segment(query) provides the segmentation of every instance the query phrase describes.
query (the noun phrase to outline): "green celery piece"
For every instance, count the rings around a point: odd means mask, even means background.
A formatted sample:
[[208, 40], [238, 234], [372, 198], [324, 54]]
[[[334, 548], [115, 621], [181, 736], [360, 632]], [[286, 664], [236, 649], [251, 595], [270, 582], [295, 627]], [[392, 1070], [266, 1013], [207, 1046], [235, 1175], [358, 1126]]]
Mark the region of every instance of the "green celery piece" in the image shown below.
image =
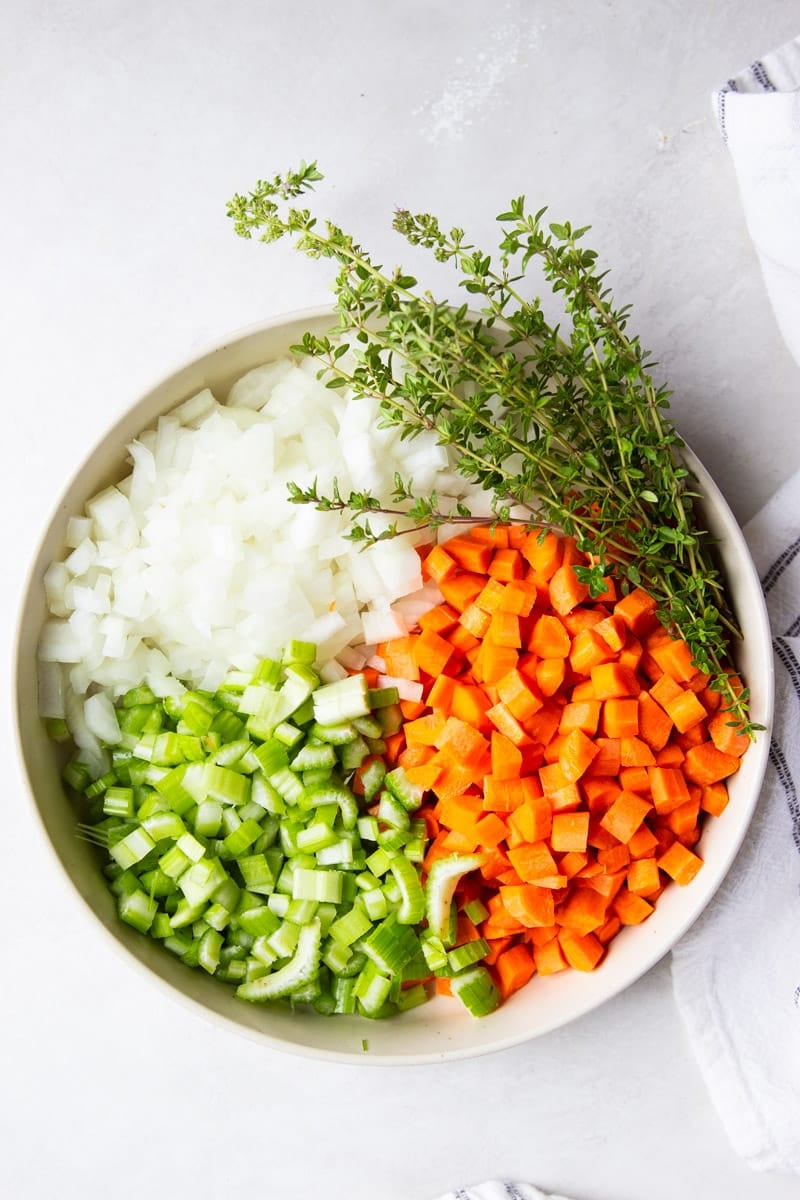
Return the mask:
[[366, 678], [361, 672], [336, 682], [321, 686], [314, 691], [313, 697], [315, 721], [322, 726], [351, 721], [357, 717], [365, 717], [371, 714]]
[[454, 855], [438, 859], [431, 864], [425, 887], [426, 914], [429, 930], [445, 943], [449, 940], [452, 899], [457, 886], [462, 877], [471, 871], [479, 869], [483, 861], [481, 855]]
[[222, 940], [221, 934], [213, 928], [208, 928], [201, 938], [198, 954], [199, 965], [210, 974], [214, 974], [219, 965]]
[[397, 830], [408, 830], [410, 826], [410, 820], [407, 808], [391, 792], [383, 791], [380, 796], [377, 816], [379, 821], [384, 823]]
[[239, 986], [236, 993], [241, 999], [258, 1002], [274, 999], [289, 995], [308, 984], [315, 979], [319, 968], [321, 949], [321, 931], [320, 922], [316, 919], [301, 928], [294, 954], [289, 963], [272, 973]]
[[365, 803], [369, 804], [382, 787], [386, 774], [385, 765], [381, 758], [376, 758], [366, 767], [361, 776], [361, 782], [363, 787]]
[[131, 893], [120, 896], [118, 903], [118, 912], [121, 919], [143, 933], [147, 933], [156, 917], [158, 912], [157, 903], [140, 889]]
[[329, 937], [339, 944], [348, 947], [368, 933], [371, 928], [372, 922], [363, 907], [355, 906], [336, 919], [329, 928]]
[[380, 971], [393, 975], [401, 972], [404, 966], [418, 953], [420, 946], [419, 938], [410, 926], [400, 924], [395, 914], [391, 914], [380, 923], [360, 944], [361, 949]]
[[447, 957], [448, 965], [453, 972], [457, 973], [483, 959], [489, 952], [489, 946], [485, 939], [478, 938], [454, 948], [448, 952]]
[[401, 903], [397, 913], [397, 919], [400, 924], [411, 925], [418, 925], [425, 914], [425, 896], [418, 872], [413, 864], [403, 854], [397, 853], [390, 858], [389, 868], [401, 894]]
[[473, 1017], [483, 1017], [495, 1011], [500, 1002], [500, 994], [486, 967], [479, 964], [461, 971], [449, 981], [453, 994], [458, 997]]

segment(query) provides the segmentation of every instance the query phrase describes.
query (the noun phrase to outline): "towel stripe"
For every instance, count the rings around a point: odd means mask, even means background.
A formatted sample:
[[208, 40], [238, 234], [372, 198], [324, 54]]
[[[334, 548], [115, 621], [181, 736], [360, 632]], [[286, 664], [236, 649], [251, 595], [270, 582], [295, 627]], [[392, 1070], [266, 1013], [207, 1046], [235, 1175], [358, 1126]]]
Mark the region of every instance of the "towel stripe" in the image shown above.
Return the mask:
[[757, 60], [751, 64], [750, 70], [755, 78], [765, 92], [775, 92], [776, 88], [772, 83], [761, 61]]
[[769, 757], [784, 791], [792, 824], [792, 835], [796, 848], [800, 854], [800, 803], [796, 786], [784, 754], [774, 738], [770, 747]]
[[773, 563], [761, 579], [762, 587], [765, 593], [769, 592], [800, 552], [800, 537], [789, 545]]

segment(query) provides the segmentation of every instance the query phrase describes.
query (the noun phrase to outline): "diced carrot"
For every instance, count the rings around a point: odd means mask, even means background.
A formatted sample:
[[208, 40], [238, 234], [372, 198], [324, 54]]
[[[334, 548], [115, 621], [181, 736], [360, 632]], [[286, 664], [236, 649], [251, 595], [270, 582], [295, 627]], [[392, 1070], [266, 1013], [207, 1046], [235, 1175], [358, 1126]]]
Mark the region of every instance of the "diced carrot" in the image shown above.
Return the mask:
[[[404, 728], [386, 739], [386, 763], [400, 762], [412, 781], [435, 798], [421, 808], [431, 838], [422, 870], [444, 854], [481, 852], [481, 868], [457, 891], [458, 904], [480, 898], [490, 911], [479, 932], [490, 941], [489, 963], [503, 995], [511, 994], [535, 973], [550, 974], [565, 967], [592, 970], [622, 926], [645, 921], [669, 878], [687, 883], [702, 862], [694, 851], [703, 813], [721, 813], [727, 802], [726, 778], [736, 770], [750, 740], [735, 727], [684, 645], [658, 622], [655, 602], [639, 589], [617, 600], [612, 578], [603, 597], [589, 598], [574, 569], [595, 560], [578, 550], [575, 539], [488, 523], [439, 547], [418, 549], [425, 576], [436, 580], [445, 599], [421, 617], [418, 630], [378, 646], [387, 674], [422, 681], [422, 700], [403, 702]], [[478, 935], [462, 915], [459, 944]], [[376, 686], [377, 670], [370, 668], [370, 686]]]
[[571, 646], [571, 641], [569, 633], [559, 618], [548, 614], [544, 614], [535, 621], [530, 644], [530, 649], [541, 658], [547, 659], [568, 658]]
[[600, 823], [602, 828], [613, 835], [619, 842], [627, 843], [639, 827], [651, 809], [651, 805], [641, 797], [631, 792], [622, 791], [609, 809], [602, 818]]
[[570, 612], [588, 597], [589, 591], [587, 586], [579, 581], [571, 565], [562, 565], [551, 576], [549, 584], [551, 605], [555, 612], [562, 616]]
[[515, 648], [498, 645], [488, 637], [482, 641], [478, 655], [472, 665], [475, 678], [485, 684], [495, 684], [506, 675], [517, 667], [518, 661], [518, 653]]
[[502, 886], [499, 890], [503, 905], [507, 912], [525, 927], [544, 926], [552, 926], [554, 922], [554, 903], [552, 891], [548, 888], [538, 887], [527, 884], [516, 886]]
[[[586, 604], [582, 604], [575, 608], [569, 613], [562, 617], [563, 622], [574, 642], [579, 633], [590, 630], [602, 620], [602, 611]], [[605, 644], [602, 649], [603, 654], [607, 653], [608, 648]], [[614, 656], [612, 652], [610, 657]]]
[[642, 795], [649, 794], [650, 786], [649, 766], [626, 766], [620, 768], [618, 779], [621, 787], [625, 790], [637, 793]]
[[587, 772], [587, 776], [616, 776], [620, 769], [620, 742], [618, 738], [598, 737], [595, 744], [599, 747], [599, 752], [593, 761]]
[[563, 541], [554, 532], [534, 529], [529, 534], [521, 548], [523, 555], [540, 578], [548, 580], [562, 563], [564, 549]]
[[451, 712], [453, 716], [476, 727], [480, 732], [485, 733], [489, 731], [490, 725], [486, 714], [491, 706], [491, 702], [482, 689], [476, 685], [466, 684], [456, 680], [452, 691]]
[[502, 595], [497, 606], [502, 611], [513, 613], [521, 617], [526, 617], [530, 615], [535, 605], [537, 597], [537, 588], [527, 581], [522, 579], [515, 579], [508, 582], [502, 590]]
[[639, 924], [652, 914], [654, 910], [653, 905], [642, 896], [634, 894], [627, 888], [623, 888], [617, 895], [613, 903], [613, 911], [619, 919], [622, 925], [635, 925]]
[[658, 866], [662, 870], [680, 885], [684, 886], [690, 882], [698, 872], [703, 864], [702, 860], [676, 840], [662, 855], [658, 861]]
[[530, 741], [530, 736], [503, 702], [499, 702], [487, 711], [487, 716], [498, 731], [502, 733], [519, 748]]
[[539, 767], [538, 776], [544, 795], [549, 796], [553, 793], [566, 785], [567, 781], [560, 763], [557, 761]]
[[557, 920], [560, 925], [580, 937], [593, 932], [605, 923], [609, 903], [608, 899], [593, 889], [583, 888], [575, 891], [566, 904], [561, 907], [557, 914]]
[[668, 743], [673, 727], [673, 720], [656, 701], [653, 697], [652, 692], [643, 691], [639, 694], [638, 702], [639, 735], [652, 751], [656, 752], [664, 748]]
[[525, 724], [526, 733], [533, 742], [546, 746], [556, 734], [560, 723], [560, 713], [557, 707], [546, 704], [529, 720]]
[[623, 621], [618, 615], [613, 614], [600, 620], [594, 628], [595, 632], [604, 639], [612, 650], [617, 652], [621, 650], [626, 640], [627, 629]]
[[435, 750], [430, 746], [417, 742], [415, 743], [407, 744], [398, 756], [398, 765], [406, 769], [428, 763], [435, 756]]
[[673, 809], [667, 816], [666, 820], [669, 827], [676, 835], [680, 841], [685, 843], [688, 835], [692, 835], [696, 831], [700, 808], [700, 795], [695, 798], [691, 798], [683, 804]]
[[421, 630], [430, 629], [435, 632], [442, 634], [448, 633], [456, 623], [459, 617], [456, 611], [446, 604], [438, 604], [421, 615], [418, 622]]
[[[590, 863], [588, 853], [584, 851], [571, 850], [566, 852], [559, 861], [559, 871], [569, 879], [579, 874], [584, 877], [587, 870], [597, 871], [601, 869], [597, 863]], [[589, 814], [576, 814], [585, 816]]]
[[440, 777], [442, 769], [440, 764], [428, 760], [428, 762], [406, 767], [405, 772], [410, 782], [426, 791], [432, 789]]
[[552, 831], [550, 837], [550, 843], [553, 850], [557, 852], [582, 851], [586, 850], [589, 827], [589, 813], [567, 812], [554, 814], [552, 820]]
[[455, 681], [448, 676], [443, 675], [435, 679], [427, 696], [427, 705], [435, 711], [439, 711], [447, 715], [451, 713], [453, 695], [455, 687]]
[[535, 843], [522, 845], [514, 849], [509, 849], [508, 856], [509, 860], [520, 877], [526, 882], [531, 883], [544, 877], [558, 875], [557, 865], [545, 841]]
[[495, 848], [506, 839], [508, 830], [504, 821], [495, 812], [489, 812], [475, 824], [475, 835], [479, 846], [491, 849]]
[[663, 671], [670, 677], [676, 681], [684, 683], [690, 681], [696, 671], [689, 648], [683, 640], [678, 638], [670, 638], [666, 641], [653, 647], [650, 652]]
[[656, 753], [656, 764], [660, 766], [681, 766], [685, 760], [685, 753], [677, 743], [672, 742]]
[[629, 891], [635, 895], [648, 897], [653, 895], [661, 889], [661, 881], [657, 864], [654, 857], [647, 857], [634, 860], [628, 869], [627, 876], [627, 886]]
[[569, 657], [570, 666], [577, 675], [590, 675], [591, 669], [614, 658], [615, 654], [606, 641], [591, 628], [585, 628], [575, 634]]
[[675, 738], [675, 744], [681, 748], [686, 753], [689, 749], [699, 746], [705, 742], [710, 741], [708, 734], [706, 722], [702, 721], [683, 733], [677, 734]]
[[494, 548], [507, 548], [509, 544], [509, 527], [499, 524], [474, 525], [469, 531], [468, 536], [474, 540], [489, 545]]
[[580, 807], [582, 799], [577, 783], [567, 783], [563, 787], [550, 791], [548, 798], [554, 812], [559, 812], [573, 810]]
[[566, 675], [566, 664], [565, 657], [551, 658], [543, 657], [536, 663], [536, 681], [542, 696], [549, 697], [555, 695], [563, 686]]
[[485, 579], [483, 575], [465, 571], [457, 573], [453, 576], [439, 582], [439, 588], [446, 602], [460, 614], [468, 605], [474, 601], [484, 586]]
[[617, 934], [621, 927], [621, 922], [616, 915], [612, 915], [601, 928], [596, 931], [595, 935], [601, 943], [606, 944], [612, 940]]
[[385, 748], [383, 752], [383, 756], [388, 763], [395, 763], [405, 744], [405, 734], [401, 731], [397, 733], [389, 735], [384, 738]]
[[526, 678], [516, 667], [497, 682], [498, 696], [517, 720], [523, 722], [530, 719], [543, 706], [543, 699], [531, 681]]
[[452, 576], [458, 567], [454, 558], [440, 545], [434, 545], [423, 561], [423, 574], [432, 579], [437, 583]]
[[644, 822], [636, 831], [626, 844], [632, 858], [636, 859], [649, 856], [658, 845], [658, 840], [649, 828]]
[[491, 563], [493, 555], [493, 546], [466, 535], [456, 535], [447, 540], [445, 545], [448, 555], [455, 560], [457, 564], [467, 572], [486, 574]]
[[495, 968], [501, 995], [504, 1000], [525, 985], [532, 977], [536, 970], [535, 962], [533, 956], [525, 945], [518, 943], [498, 956], [495, 964]]
[[721, 781], [701, 788], [701, 809], [715, 816], [721, 815], [728, 803], [729, 798], [726, 785]]
[[430, 747], [437, 745], [437, 740], [443, 732], [446, 722], [446, 716], [440, 711], [435, 711], [425, 716], [420, 717], [414, 720], [406, 721], [403, 728], [408, 746], [415, 743]]
[[563, 953], [569, 965], [578, 970], [587, 971], [593, 970], [603, 956], [605, 949], [603, 945], [593, 933], [588, 933], [582, 936], [578, 936], [567, 930], [561, 930], [558, 936], [559, 943]]
[[708, 721], [708, 733], [716, 748], [723, 753], [736, 757], [742, 756], [750, 745], [750, 737], [741, 731], [742, 726], [726, 711], [719, 711]]
[[522, 579], [525, 572], [525, 565], [519, 550], [512, 548], [496, 549], [488, 570], [489, 577], [505, 582]]
[[604, 701], [621, 697], [637, 696], [641, 690], [640, 684], [633, 670], [627, 667], [621, 666], [615, 662], [611, 662], [592, 667], [591, 676], [596, 698]]
[[664, 709], [680, 733], [686, 733], [706, 718], [707, 714], [702, 704], [695, 693], [688, 689], [682, 691], [680, 695], [665, 702]]
[[[425, 635], [407, 635], [409, 636], [393, 639], [383, 645], [383, 657], [385, 661], [387, 674], [414, 681], [419, 680], [419, 671], [415, 653], [415, 646], [420, 637]], [[435, 634], [431, 636], [440, 637]]]
[[436, 677], [443, 672], [453, 652], [453, 645], [440, 635], [432, 630], [424, 630], [415, 640], [412, 650], [413, 657], [419, 669], [429, 675]]
[[491, 753], [492, 775], [498, 780], [511, 780], [520, 776], [522, 761], [522, 754], [512, 741], [498, 730], [493, 730], [491, 734]]
[[623, 767], [647, 767], [655, 764], [655, 759], [651, 750], [639, 737], [620, 737], [620, 762]]
[[611, 875], [625, 870], [629, 866], [631, 855], [626, 845], [619, 844], [612, 847], [598, 851], [597, 862]]
[[494, 612], [503, 609], [503, 602], [506, 592], [506, 585], [495, 579], [488, 578], [475, 601], [476, 606], [490, 616]]
[[586, 802], [590, 813], [604, 813], [619, 795], [621, 790], [616, 778], [609, 776], [591, 776], [587, 774], [581, 782], [581, 789], [586, 798]]
[[573, 783], [580, 779], [600, 750], [593, 741], [580, 729], [575, 728], [566, 737], [559, 756], [559, 761], [565, 781], [569, 783]]
[[614, 615], [621, 618], [629, 630], [637, 637], [642, 637], [655, 627], [657, 623], [656, 611], [657, 607], [656, 601], [642, 589], [634, 589], [615, 604]]
[[687, 750], [683, 769], [687, 779], [702, 786], [708, 786], [732, 775], [739, 769], [740, 758], [720, 752], [712, 742], [708, 741]]
[[557, 938], [553, 938], [543, 945], [535, 945], [533, 953], [537, 974], [544, 976], [556, 973], [567, 968], [568, 964], [562, 952], [561, 947]]
[[[507, 935], [504, 937], [487, 939], [490, 948], [483, 960], [486, 965], [491, 966], [495, 964], [498, 958], [508, 947], [512, 945], [514, 940], [512, 935]], [[485, 923], [480, 932], [485, 936]]]
[[655, 766], [649, 769], [651, 792], [655, 811], [661, 815], [667, 814], [689, 800], [689, 795], [685, 778], [683, 772], [678, 768]]
[[[550, 835], [552, 826], [553, 812], [549, 803], [545, 798], [533, 796], [528, 798], [510, 813], [507, 820], [510, 832], [509, 837], [513, 833], [518, 839], [516, 846], [512, 846], [509, 840], [509, 856], [512, 849], [518, 849], [527, 844], [543, 843]], [[515, 869], [519, 870], [515, 862]]]
[[470, 854], [478, 849], [478, 838], [475, 824], [460, 830], [451, 829], [446, 832], [442, 845], [448, 854]]
[[600, 717], [601, 703], [596, 700], [585, 700], [581, 701], [568, 702], [562, 710], [559, 727], [559, 733], [566, 734], [575, 729], [579, 729], [587, 735], [592, 736], [596, 733]]
[[624, 698], [619, 697], [607, 699], [603, 704], [602, 711], [602, 726], [605, 735], [610, 738], [632, 737], [639, 735], [639, 701], [635, 698], [630, 697]]
[[491, 623], [491, 614], [477, 604], [477, 600], [465, 608], [458, 618], [458, 623], [476, 638], [481, 639], [487, 634]]

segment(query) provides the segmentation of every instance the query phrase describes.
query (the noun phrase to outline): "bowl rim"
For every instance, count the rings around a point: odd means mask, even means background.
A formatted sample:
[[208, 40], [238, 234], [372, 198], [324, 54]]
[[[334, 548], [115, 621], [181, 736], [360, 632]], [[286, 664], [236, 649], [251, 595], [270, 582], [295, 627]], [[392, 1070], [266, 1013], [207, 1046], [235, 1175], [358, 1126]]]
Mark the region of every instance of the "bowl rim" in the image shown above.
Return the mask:
[[[59, 855], [38, 802], [24, 752], [19, 682], [22, 669], [22, 635], [28, 595], [41, 583], [35, 571], [49, 533], [65, 503], [63, 499], [106, 441], [112, 440], [139, 402], [197, 363], [251, 337], [295, 323], [330, 319], [333, 329], [338, 314], [332, 305], [320, 305], [287, 311], [238, 328], [202, 344], [162, 373], [119, 410], [112, 424], [103, 430], [70, 473], [44, 520], [29, 559], [17, 605], [14, 627], [11, 676], [14, 744], [22, 778], [32, 804], [35, 825], [66, 891], [70, 894], [87, 927], [100, 934], [120, 960], [135, 968], [143, 979], [156, 984], [161, 992], [211, 1025], [219, 1024], [253, 1043], [302, 1058], [349, 1065], [392, 1066], [415, 1066], [479, 1057], [524, 1044], [586, 1016], [634, 984], [667, 955], [684, 934], [704, 914], [741, 850], [761, 795], [768, 756], [774, 709], [775, 667], [771, 651], [763, 668], [764, 729], [748, 752], [759, 757], [752, 789], [736, 837], [730, 840], [721, 859], [715, 860], [713, 878], [701, 906], [682, 917], [668, 937], [649, 947], [644, 943], [634, 972], [629, 971], [597, 1000], [532, 1032], [514, 1032], [472, 1045], [413, 1053], [356, 1052], [301, 1044], [250, 1026], [208, 1006], [172, 982], [132, 952], [102, 919], [74, 882]], [[724, 495], [696, 454], [685, 444], [681, 452], [703, 487], [712, 486], [714, 505], [728, 525], [737, 532], [737, 552], [743, 551], [742, 564], [756, 584], [758, 637], [771, 646], [770, 622], [758, 575], [740, 527]], [[371, 1026], [365, 1022], [365, 1037]]]

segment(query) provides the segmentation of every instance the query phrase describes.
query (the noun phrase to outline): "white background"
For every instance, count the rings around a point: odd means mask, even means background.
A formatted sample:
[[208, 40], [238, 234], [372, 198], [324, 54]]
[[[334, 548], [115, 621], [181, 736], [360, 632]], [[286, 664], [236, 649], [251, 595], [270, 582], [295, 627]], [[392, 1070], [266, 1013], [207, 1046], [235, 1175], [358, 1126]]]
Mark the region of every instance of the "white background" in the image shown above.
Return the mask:
[[[24, 573], [48, 514], [79, 459], [110, 422], [149, 384], [218, 335], [281, 311], [326, 302], [327, 272], [284, 249], [239, 241], [225, 218], [225, 199], [268, 174], [316, 156], [327, 177], [318, 203], [389, 264], [403, 253], [389, 226], [394, 205], [434, 211], [490, 243], [493, 217], [519, 192], [560, 219], [589, 224], [618, 296], [635, 304], [634, 323], [672, 385], [677, 423], [716, 477], [742, 522], [800, 462], [797, 373], [775, 330], [738, 205], [732, 169], [714, 126], [707, 94], [735, 70], [797, 33], [798, 8], [786, 0], [396, 0], [137, 0], [5, 0], [0, 17], [0, 403], [8, 424], [0, 442], [4, 532], [0, 624], [7, 658]], [[207, 1200], [244, 1194], [276, 1200], [428, 1200], [447, 1188], [493, 1176], [520, 1178], [588, 1200], [779, 1200], [797, 1196], [797, 1180], [751, 1174], [727, 1143], [705, 1093], [674, 1007], [667, 962], [593, 1015], [520, 1049], [456, 1065], [368, 1071], [290, 1058], [254, 1047], [177, 1006], [109, 952], [56, 872], [30, 814], [22, 779], [12, 765], [3, 776], [0, 1193], [13, 1198], [184, 1196]], [[8, 705], [2, 705], [3, 762], [13, 763]]]

